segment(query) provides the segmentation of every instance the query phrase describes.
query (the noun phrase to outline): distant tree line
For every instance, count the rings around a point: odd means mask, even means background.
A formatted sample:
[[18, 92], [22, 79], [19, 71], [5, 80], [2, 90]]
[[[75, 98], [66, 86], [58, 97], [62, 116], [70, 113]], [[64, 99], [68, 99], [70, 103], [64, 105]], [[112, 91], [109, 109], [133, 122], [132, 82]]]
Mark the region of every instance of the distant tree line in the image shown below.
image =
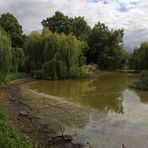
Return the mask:
[[133, 53], [130, 55], [129, 64], [129, 68], [131, 69], [140, 70], [138, 71], [144, 70], [148, 70], [148, 42], [143, 42], [139, 48], [134, 49]]
[[96, 65], [98, 69], [103, 70], [119, 70], [127, 68], [138, 70], [148, 69], [148, 43], [146, 42], [141, 44], [141, 47], [135, 49], [131, 55], [123, 49], [123, 42], [124, 30], [122, 29], [113, 30], [108, 28], [105, 24], [99, 22], [91, 29], [84, 17], [79, 16], [74, 18], [69, 17], [58, 11], [52, 16], [47, 18], [42, 21], [43, 28], [42, 33], [35, 31], [28, 35], [23, 35], [22, 27], [19, 23], [17, 19], [12, 14], [8, 13], [2, 14], [0, 18], [0, 74], [1, 79], [4, 79], [7, 73], [12, 72], [22, 71], [26, 72], [30, 74], [36, 78], [45, 79], [66, 79], [80, 77], [82, 69], [84, 74], [86, 69], [88, 72], [87, 68], [92, 69], [94, 68], [90, 68], [90, 64]]
[[135, 49], [134, 50], [132, 54], [130, 55], [129, 62], [129, 68], [132, 69], [139, 71], [140, 71], [140, 75], [139, 80], [135, 81], [131, 84], [131, 87], [138, 89], [144, 90], [148, 90], [148, 42], [144, 42], [142, 43], [141, 43], [140, 47]]

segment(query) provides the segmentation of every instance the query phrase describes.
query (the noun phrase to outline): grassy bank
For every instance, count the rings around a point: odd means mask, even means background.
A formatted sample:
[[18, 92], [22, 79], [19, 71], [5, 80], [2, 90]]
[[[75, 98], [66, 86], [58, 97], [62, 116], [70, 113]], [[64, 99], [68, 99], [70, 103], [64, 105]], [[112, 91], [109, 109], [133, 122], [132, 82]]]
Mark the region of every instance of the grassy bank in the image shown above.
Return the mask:
[[18, 130], [15, 126], [13, 122], [10, 120], [8, 115], [5, 109], [1, 104], [0, 106], [0, 147], [3, 148], [32, 148], [34, 147], [32, 143], [31, 143], [27, 137], [21, 137], [21, 136], [18, 131]]
[[21, 72], [16, 72], [18, 73], [9, 73], [6, 77], [7, 82], [8, 82], [21, 78], [29, 76], [25, 73]]
[[16, 72], [18, 73], [9, 73], [7, 74], [4, 82], [0, 82], [0, 85], [10, 84], [8, 83], [10, 82], [17, 79], [23, 78], [29, 76], [25, 73], [21, 72]]

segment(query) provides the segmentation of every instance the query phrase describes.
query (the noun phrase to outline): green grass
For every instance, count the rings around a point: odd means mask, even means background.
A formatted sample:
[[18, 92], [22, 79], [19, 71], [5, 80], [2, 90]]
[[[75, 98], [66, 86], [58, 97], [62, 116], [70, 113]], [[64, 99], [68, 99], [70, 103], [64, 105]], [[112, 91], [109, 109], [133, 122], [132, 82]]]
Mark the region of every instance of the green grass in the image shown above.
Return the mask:
[[14, 73], [8, 73], [5, 79], [6, 80], [1, 82], [0, 80], [0, 85], [3, 85], [10, 84], [8, 83], [14, 80], [26, 77], [27, 77], [29, 76], [25, 73], [21, 72], [18, 72]]
[[21, 72], [16, 72], [18, 73], [9, 73], [6, 77], [6, 79], [8, 82], [11, 81], [21, 78], [29, 76], [25, 73]]
[[5, 79], [5, 81], [1, 82], [0, 81], [0, 85], [3, 85], [10, 84], [8, 83], [14, 80], [26, 77], [27, 77], [29, 76], [25, 73], [21, 72], [16, 72], [18, 73], [8, 73]]
[[35, 147], [33, 145], [27, 137], [24, 137], [22, 138], [19, 133], [18, 130], [12, 121], [10, 120], [8, 115], [5, 109], [1, 104], [0, 107], [0, 148], [31, 148]]

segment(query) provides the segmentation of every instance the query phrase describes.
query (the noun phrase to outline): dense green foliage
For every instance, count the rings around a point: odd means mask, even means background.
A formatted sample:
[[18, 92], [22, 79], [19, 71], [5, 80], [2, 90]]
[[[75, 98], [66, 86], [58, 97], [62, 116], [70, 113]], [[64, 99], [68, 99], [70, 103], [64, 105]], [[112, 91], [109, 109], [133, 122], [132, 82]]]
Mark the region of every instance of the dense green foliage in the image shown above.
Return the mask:
[[129, 64], [130, 62], [130, 68], [136, 70], [148, 70], [148, 42], [143, 42], [145, 43], [142, 43], [140, 47], [135, 49], [133, 53], [131, 54]]
[[67, 16], [66, 16], [62, 13], [58, 11], [52, 16], [53, 17], [47, 18], [48, 19], [42, 21], [42, 24], [44, 27], [48, 27], [53, 33], [58, 32], [56, 33], [61, 33], [70, 34], [70, 33], [74, 35], [79, 39], [82, 40], [86, 40], [88, 37], [90, 33], [91, 29], [90, 27], [84, 19], [84, 17], [80, 17], [70, 18]]
[[[2, 53], [0, 56], [7, 57], [8, 61], [7, 61], [12, 68], [1, 68], [6, 70], [5, 74], [3, 73], [3, 78], [1, 77], [4, 81], [4, 77], [8, 71], [13, 72], [24, 71], [32, 75], [37, 78], [46, 79], [59, 79], [74, 78], [78, 76], [85, 71], [89, 71], [89, 66], [86, 66], [86, 60], [88, 65], [93, 64], [97, 65], [97, 68], [103, 70], [119, 70], [126, 69], [129, 62], [129, 69], [139, 70], [148, 69], [148, 42], [142, 43], [140, 48], [135, 49], [135, 51], [129, 56], [127, 52], [123, 48], [123, 37], [124, 33], [123, 29], [113, 30], [108, 28], [106, 25], [99, 22], [91, 29], [84, 18], [80, 16], [73, 18], [69, 17], [65, 15], [61, 12], [57, 11], [54, 15], [42, 21], [43, 29], [42, 34], [36, 32], [32, 32], [29, 36], [25, 35], [22, 35], [22, 28], [18, 21], [12, 14], [8, 13], [2, 14], [0, 18], [0, 24], [8, 34], [10, 36], [12, 43], [12, 50], [11, 48], [10, 42], [6, 50], [3, 50], [3, 54], [7, 53], [7, 49], [11, 51], [7, 56], [2, 56]], [[7, 46], [1, 38], [1, 46]], [[3, 61], [6, 61], [2, 59], [1, 64], [4, 65]], [[8, 57], [8, 56], [12, 55], [9, 59]], [[22, 49], [18, 47], [24, 47]], [[9, 40], [7, 36], [7, 40]]]
[[0, 83], [5, 81], [7, 73], [10, 71], [11, 65], [12, 52], [11, 49], [11, 44], [10, 40], [7, 36], [7, 35], [1, 27], [0, 30]]
[[109, 29], [105, 24], [97, 23], [92, 30], [88, 40], [89, 49], [87, 53], [87, 59], [88, 63], [94, 63], [98, 65], [99, 69], [106, 70], [113, 70], [120, 69], [124, 68], [127, 62], [127, 53], [124, 51], [122, 46], [123, 42], [123, 30], [109, 30]]
[[24, 52], [22, 48], [12, 48], [12, 53], [11, 68], [11, 72], [16, 73], [14, 72], [22, 71], [23, 70], [24, 62], [25, 57]]
[[131, 87], [138, 89], [144, 90], [148, 90], [148, 70], [145, 70], [141, 71], [139, 80], [136, 81], [132, 83]]
[[78, 39], [83, 40], [87, 40], [91, 32], [91, 28], [90, 27], [85, 20], [84, 17], [79, 17], [81, 16], [77, 17], [76, 16], [73, 20], [72, 18], [72, 27], [73, 25], [72, 31], [73, 35], [75, 35]]
[[47, 19], [42, 21], [42, 23], [44, 27], [48, 27], [50, 31], [51, 30], [54, 34], [55, 32], [59, 33], [63, 33], [67, 34], [71, 33], [72, 29], [71, 20], [67, 17], [69, 16], [66, 16], [62, 13], [57, 11], [52, 17], [48, 18]]
[[98, 65], [99, 69], [106, 70], [111, 70], [122, 69], [126, 67], [127, 63], [127, 54], [123, 48], [123, 36], [124, 34], [122, 29], [116, 30], [111, 30], [104, 24], [99, 23], [95, 25], [92, 31], [90, 27], [84, 19], [84, 17], [80, 17], [70, 18], [62, 13], [60, 12], [56, 12], [53, 16], [42, 21], [43, 26], [47, 27], [53, 32], [55, 32], [69, 34], [71, 33], [79, 39], [88, 42], [88, 48], [86, 48], [84, 56], [86, 56], [88, 64], [93, 63]]
[[32, 148], [34, 147], [31, 143], [28, 138], [25, 137], [23, 138], [22, 139], [17, 129], [14, 124], [10, 120], [7, 113], [2, 105], [0, 105], [0, 147], [3, 148]]
[[23, 69], [24, 57], [25, 59], [24, 54], [24, 53], [23, 49], [19, 48], [12, 48], [11, 46], [11, 42], [6, 33], [1, 27], [0, 30], [0, 83], [4, 83], [7, 82], [8, 79], [6, 77], [9, 72], [17, 73], [19, 71]]
[[82, 66], [81, 67], [80, 72], [81, 76], [85, 77], [86, 76], [90, 76], [94, 74], [97, 70], [97, 66], [95, 65], [84, 65]]
[[31, 34], [26, 41], [24, 46], [26, 58], [26, 68], [28, 72], [32, 74], [35, 78], [52, 79], [57, 79], [74, 78], [79, 76], [80, 74], [80, 63], [82, 56], [83, 49], [85, 48], [85, 43], [82, 42], [76, 39], [74, 36], [70, 35], [59, 34], [50, 32], [47, 28], [44, 28], [42, 34], [40, 34], [36, 32], [32, 32]]
[[0, 20], [0, 25], [5, 31], [6, 32], [9, 34], [12, 42], [12, 47], [22, 47], [23, 43], [22, 27], [19, 23], [17, 19], [11, 14], [9, 13], [5, 13], [1, 15]]

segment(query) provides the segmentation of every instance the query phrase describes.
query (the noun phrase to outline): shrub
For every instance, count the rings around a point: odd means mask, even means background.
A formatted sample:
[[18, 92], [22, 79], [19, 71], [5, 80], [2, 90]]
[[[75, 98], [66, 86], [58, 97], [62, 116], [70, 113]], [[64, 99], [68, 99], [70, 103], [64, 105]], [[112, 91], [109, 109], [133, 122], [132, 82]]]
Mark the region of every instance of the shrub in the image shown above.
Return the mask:
[[96, 73], [97, 67], [96, 65], [92, 65], [88, 64], [90, 65], [85, 65], [81, 66], [81, 70], [80, 74], [83, 75], [90, 75], [94, 73], [95, 71]]
[[131, 87], [138, 89], [144, 90], [148, 90], [148, 70], [145, 70], [141, 71], [139, 80], [136, 81], [132, 83]]

